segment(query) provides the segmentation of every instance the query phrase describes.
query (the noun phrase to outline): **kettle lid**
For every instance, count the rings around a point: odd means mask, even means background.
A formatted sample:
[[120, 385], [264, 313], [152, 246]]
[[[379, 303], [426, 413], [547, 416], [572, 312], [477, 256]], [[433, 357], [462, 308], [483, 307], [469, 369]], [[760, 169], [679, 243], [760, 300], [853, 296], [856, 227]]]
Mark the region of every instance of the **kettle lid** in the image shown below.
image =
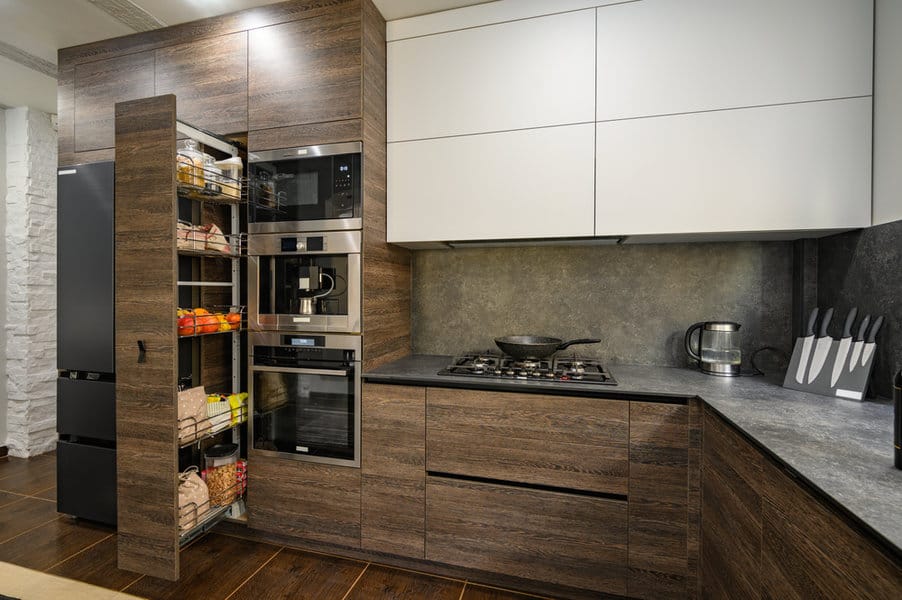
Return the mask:
[[739, 330], [741, 326], [739, 323], [728, 321], [710, 321], [704, 323], [704, 329], [708, 331], [723, 331], [730, 332]]

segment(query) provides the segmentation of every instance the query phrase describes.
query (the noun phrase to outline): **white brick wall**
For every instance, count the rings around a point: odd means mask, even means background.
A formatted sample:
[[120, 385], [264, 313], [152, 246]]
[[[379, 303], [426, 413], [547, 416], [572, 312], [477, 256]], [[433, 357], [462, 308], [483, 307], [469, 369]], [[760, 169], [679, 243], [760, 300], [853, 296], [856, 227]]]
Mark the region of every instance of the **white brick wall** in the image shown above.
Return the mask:
[[50, 115], [25, 107], [6, 110], [6, 236], [7, 297], [6, 316], [7, 445], [11, 455], [24, 457], [43, 453], [54, 448], [56, 439], [56, 192], [57, 137]]

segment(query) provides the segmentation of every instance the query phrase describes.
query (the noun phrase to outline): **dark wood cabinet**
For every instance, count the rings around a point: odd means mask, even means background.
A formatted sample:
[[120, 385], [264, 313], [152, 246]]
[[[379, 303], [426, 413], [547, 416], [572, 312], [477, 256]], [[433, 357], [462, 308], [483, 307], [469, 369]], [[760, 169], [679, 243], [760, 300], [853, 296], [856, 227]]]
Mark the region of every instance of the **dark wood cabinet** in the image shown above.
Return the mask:
[[429, 388], [427, 392], [427, 470], [432, 471], [627, 496], [629, 463], [628, 450], [629, 424], [629, 401], [451, 389]]
[[702, 590], [704, 598], [856, 598], [883, 599], [898, 598], [902, 589], [902, 565], [897, 558], [886, 553], [864, 533], [833, 509], [787, 470], [757, 448], [707, 408], [704, 420], [702, 491]]
[[[76, 65], [74, 71], [74, 152], [80, 152], [114, 147], [115, 123], [115, 103], [154, 96], [154, 53], [148, 51]], [[69, 92], [64, 88], [61, 92], [65, 96]]]
[[698, 533], [692, 532], [688, 522], [689, 506], [689, 446], [690, 440], [689, 405], [640, 402], [629, 402], [629, 596], [637, 598], [659, 599], [670, 598], [686, 598], [689, 594], [689, 537]]
[[247, 31], [180, 44], [155, 50], [155, 78], [156, 94], [175, 94], [178, 99], [179, 119], [221, 135], [247, 131]]
[[362, 117], [361, 91], [362, 67], [362, 17], [360, 0], [336, 0], [328, 13], [301, 20], [250, 30], [248, 42], [248, 62], [249, 128], [254, 130], [300, 124], [352, 119]]
[[361, 506], [361, 471], [356, 468], [269, 457], [251, 453], [249, 457], [248, 510], [250, 527], [265, 532], [353, 548], [360, 548]]
[[625, 595], [627, 590], [627, 505], [625, 501], [429, 476], [426, 488], [427, 507], [426, 556], [429, 560], [517, 577], [607, 593]]
[[426, 389], [421, 387], [364, 384], [362, 398], [362, 455], [361, 460], [362, 486], [361, 545], [363, 549], [422, 559], [425, 554], [425, 409]]

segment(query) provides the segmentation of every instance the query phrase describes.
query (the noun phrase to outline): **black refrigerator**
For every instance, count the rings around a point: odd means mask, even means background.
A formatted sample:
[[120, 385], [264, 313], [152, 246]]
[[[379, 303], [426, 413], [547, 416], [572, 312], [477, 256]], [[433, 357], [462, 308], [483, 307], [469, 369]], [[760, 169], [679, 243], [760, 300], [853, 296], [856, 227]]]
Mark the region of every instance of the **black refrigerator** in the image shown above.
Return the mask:
[[57, 431], [59, 436], [57, 448], [57, 511], [74, 516], [113, 525], [117, 519], [116, 490], [114, 320], [114, 162], [61, 167], [58, 171], [58, 329]]

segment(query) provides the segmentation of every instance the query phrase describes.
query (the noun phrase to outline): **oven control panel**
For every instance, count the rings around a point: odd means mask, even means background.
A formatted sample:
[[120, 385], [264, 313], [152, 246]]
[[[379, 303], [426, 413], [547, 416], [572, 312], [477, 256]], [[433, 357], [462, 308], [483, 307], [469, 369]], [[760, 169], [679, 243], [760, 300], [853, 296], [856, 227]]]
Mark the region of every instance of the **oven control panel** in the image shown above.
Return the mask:
[[296, 237], [280, 237], [281, 247], [281, 252], [288, 252], [292, 253], [299, 252], [321, 252], [326, 250], [324, 237], [320, 236], [307, 237], [303, 238], [294, 236]]

